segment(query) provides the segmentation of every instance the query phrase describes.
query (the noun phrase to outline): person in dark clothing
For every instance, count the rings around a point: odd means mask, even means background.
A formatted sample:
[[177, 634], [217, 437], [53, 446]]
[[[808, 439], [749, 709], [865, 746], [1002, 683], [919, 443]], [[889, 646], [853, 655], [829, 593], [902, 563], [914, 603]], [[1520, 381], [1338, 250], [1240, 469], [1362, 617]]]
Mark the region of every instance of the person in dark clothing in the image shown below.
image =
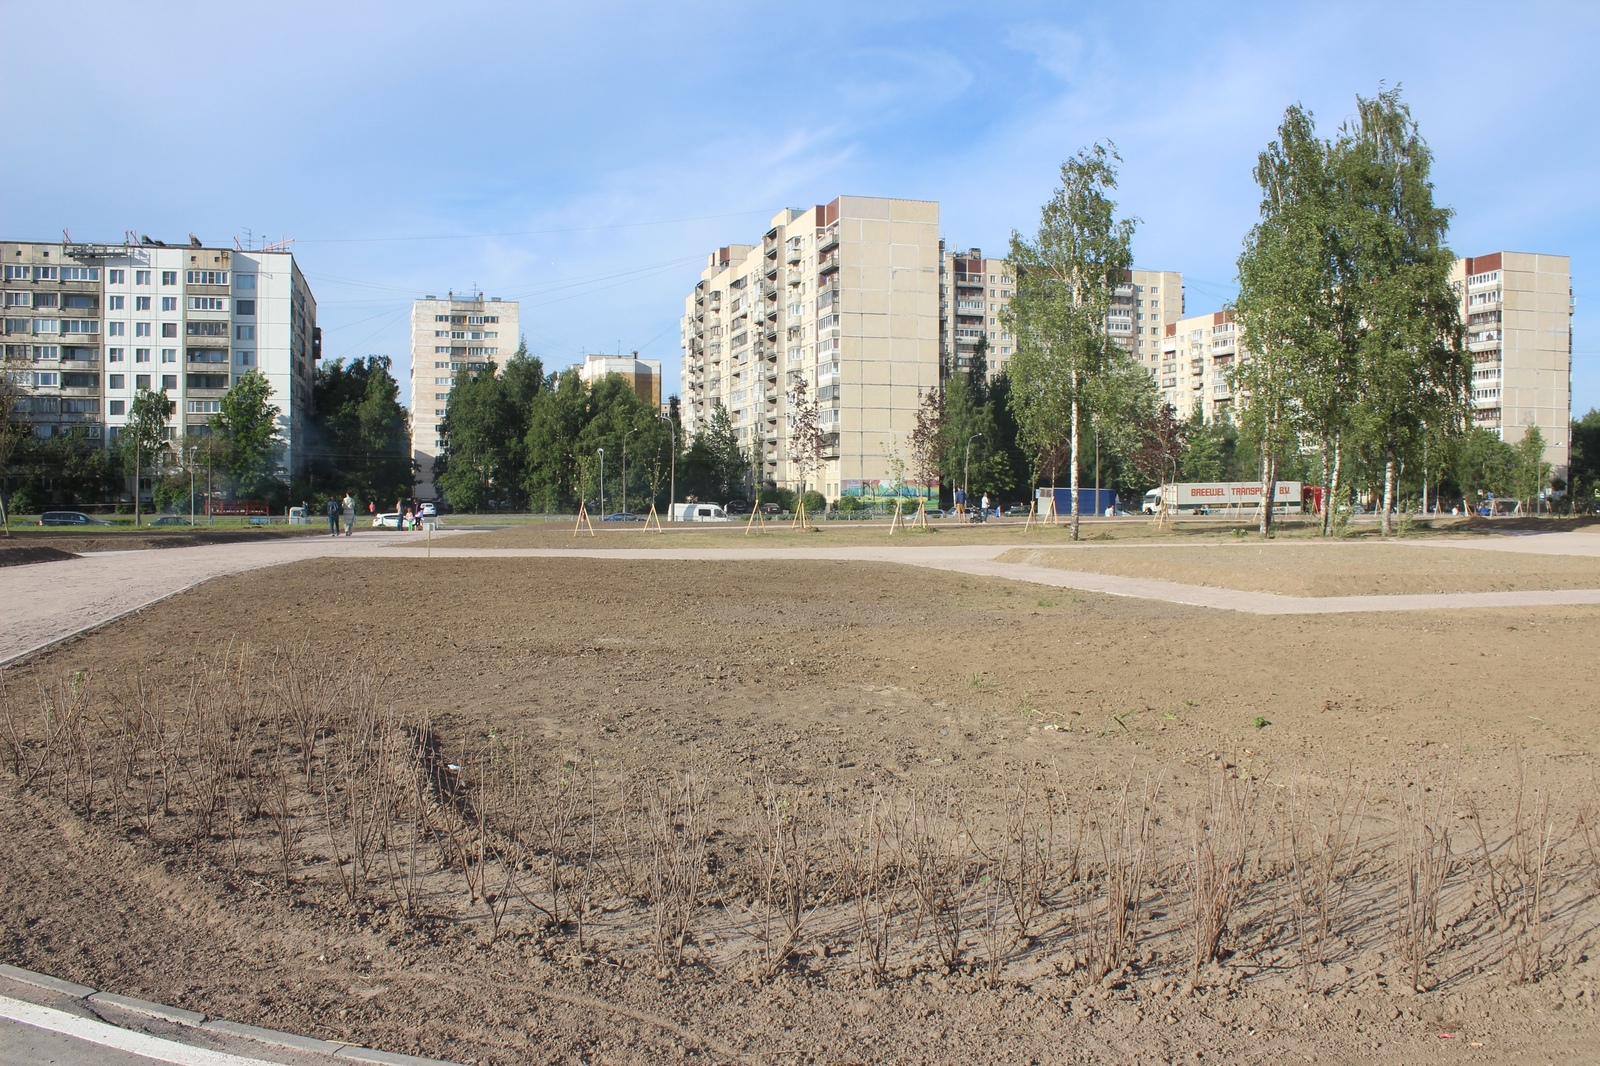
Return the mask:
[[337, 536], [342, 503], [339, 498], [331, 497], [327, 500], [326, 511], [330, 528], [330, 535]]

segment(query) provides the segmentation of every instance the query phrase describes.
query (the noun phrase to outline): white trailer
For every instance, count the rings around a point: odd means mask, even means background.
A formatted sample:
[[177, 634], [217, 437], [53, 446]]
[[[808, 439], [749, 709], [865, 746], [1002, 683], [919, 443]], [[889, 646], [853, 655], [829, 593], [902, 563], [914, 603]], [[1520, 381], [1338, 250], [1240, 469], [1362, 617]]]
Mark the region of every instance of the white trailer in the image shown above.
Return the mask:
[[[1224, 482], [1220, 483], [1171, 483], [1149, 490], [1144, 497], [1141, 508], [1145, 514], [1155, 514], [1164, 501], [1168, 514], [1222, 513], [1240, 514], [1258, 511], [1261, 499], [1261, 484], [1257, 482]], [[1277, 481], [1275, 487], [1274, 513], [1297, 514], [1302, 512], [1303, 486], [1299, 481]]]

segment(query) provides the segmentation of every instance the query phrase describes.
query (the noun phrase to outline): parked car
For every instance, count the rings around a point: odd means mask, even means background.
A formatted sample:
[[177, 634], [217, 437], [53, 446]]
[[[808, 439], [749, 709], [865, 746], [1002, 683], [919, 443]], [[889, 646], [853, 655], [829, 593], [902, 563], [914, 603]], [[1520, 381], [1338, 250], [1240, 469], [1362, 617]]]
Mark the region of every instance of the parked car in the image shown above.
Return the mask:
[[167, 514], [157, 518], [150, 524], [154, 527], [173, 526], [190, 526], [193, 524], [189, 518], [177, 515]]
[[763, 515], [772, 516], [783, 512], [780, 504], [773, 502], [769, 502], [761, 505], [761, 510]]
[[726, 515], [744, 515], [750, 513], [751, 505], [748, 501], [741, 499], [729, 500], [723, 509]]
[[107, 526], [111, 523], [92, 517], [84, 513], [75, 511], [50, 511], [42, 513], [38, 523], [41, 526]]
[[438, 516], [435, 504], [431, 502], [425, 502], [419, 505], [419, 515], [423, 518], [429, 518]]
[[946, 512], [942, 509], [938, 508], [929, 508], [924, 512], [927, 518], [942, 518], [946, 516]]
[[636, 514], [629, 512], [615, 512], [611, 514], [604, 516], [603, 521], [608, 522], [636, 522], [640, 520]]
[[372, 519], [372, 528], [400, 529], [402, 517], [401, 513], [379, 513]]
[[1017, 502], [1008, 506], [1005, 510], [1005, 515], [1009, 517], [1026, 517], [1029, 513], [1029, 506], [1021, 502]]

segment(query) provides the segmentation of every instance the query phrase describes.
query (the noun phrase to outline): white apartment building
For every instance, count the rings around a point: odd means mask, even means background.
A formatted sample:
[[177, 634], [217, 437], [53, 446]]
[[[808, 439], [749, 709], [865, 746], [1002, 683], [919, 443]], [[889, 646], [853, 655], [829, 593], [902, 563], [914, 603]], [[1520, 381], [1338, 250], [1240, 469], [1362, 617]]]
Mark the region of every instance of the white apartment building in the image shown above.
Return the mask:
[[1537, 424], [1546, 442], [1545, 456], [1556, 476], [1566, 478], [1570, 461], [1572, 326], [1573, 303], [1568, 256], [1503, 251], [1458, 260], [1452, 272], [1452, 283], [1461, 298], [1467, 347], [1473, 361], [1472, 405], [1475, 424], [1494, 430], [1509, 444], [1522, 440], [1529, 427]]
[[144, 236], [139, 243], [0, 242], [4, 311], [4, 350], [8, 371], [23, 378], [35, 432], [45, 437], [81, 425], [90, 438], [111, 443], [125, 424], [136, 390], [165, 391], [175, 405], [168, 436], [178, 438], [205, 433], [227, 390], [246, 372], [259, 368], [272, 387], [271, 402], [279, 408], [279, 472], [286, 477], [303, 472], [306, 423], [312, 412], [312, 385], [321, 342], [314, 297], [289, 250], [271, 246], [261, 250], [212, 248], [193, 238], [187, 246], [171, 246]]
[[662, 363], [658, 360], [640, 359], [636, 351], [629, 355], [610, 355], [595, 353], [586, 354], [583, 362], [575, 366], [581, 380], [591, 386], [605, 376], [614, 374], [624, 379], [635, 392], [638, 397], [658, 412], [662, 406]]
[[799, 489], [802, 475], [789, 446], [791, 395], [802, 378], [809, 398], [818, 402], [827, 445], [822, 468], [806, 485], [835, 500], [842, 495], [876, 496], [894, 488], [897, 459], [905, 462], [921, 394], [938, 386], [941, 337], [939, 207], [935, 202], [842, 196], [823, 206], [779, 211], [759, 243], [725, 246], [710, 255], [699, 282], [686, 298], [680, 333], [683, 350], [682, 419], [689, 434], [710, 420], [718, 404], [726, 409], [742, 445], [753, 455], [756, 480]]
[[1229, 377], [1241, 356], [1238, 327], [1232, 311], [1219, 311], [1180, 319], [1163, 327], [1162, 343], [1146, 362], [1164, 402], [1171, 405], [1180, 421], [1189, 419], [1197, 409], [1208, 422], [1224, 416], [1236, 403]]
[[444, 447], [439, 428], [445, 417], [450, 388], [457, 374], [478, 372], [493, 364], [498, 368], [516, 351], [520, 337], [519, 303], [495, 297], [485, 300], [481, 293], [457, 298], [452, 292], [442, 299], [432, 295], [414, 301], [411, 322], [411, 434], [417, 498], [431, 501], [439, 496], [434, 481], [434, 460]]

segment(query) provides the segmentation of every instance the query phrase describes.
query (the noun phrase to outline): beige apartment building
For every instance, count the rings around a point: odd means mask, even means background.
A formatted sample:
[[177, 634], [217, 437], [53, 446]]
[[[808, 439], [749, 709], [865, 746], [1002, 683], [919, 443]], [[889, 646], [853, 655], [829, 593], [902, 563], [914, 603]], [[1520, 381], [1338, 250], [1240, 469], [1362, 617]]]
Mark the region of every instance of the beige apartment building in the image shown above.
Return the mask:
[[481, 293], [457, 298], [450, 292], [444, 300], [431, 295], [413, 302], [411, 329], [411, 426], [416, 496], [425, 501], [439, 497], [434, 481], [434, 461], [445, 446], [439, 428], [445, 416], [450, 388], [457, 374], [481, 371], [491, 363], [499, 367], [516, 351], [520, 336], [519, 303], [495, 297], [485, 300]]
[[1229, 378], [1241, 356], [1238, 327], [1232, 311], [1218, 311], [1180, 319], [1163, 327], [1160, 348], [1146, 361], [1164, 402], [1171, 405], [1180, 421], [1189, 419], [1198, 410], [1207, 422], [1225, 416], [1236, 402]]
[[798, 381], [818, 404], [826, 446], [822, 468], [807, 484], [832, 500], [844, 495], [874, 497], [894, 490], [899, 465], [908, 461], [910, 436], [922, 394], [938, 386], [941, 343], [939, 206], [936, 202], [842, 196], [823, 206], [779, 211], [759, 243], [725, 246], [710, 255], [700, 280], [686, 300], [680, 331], [683, 350], [682, 419], [688, 433], [709, 422], [719, 405], [728, 411], [735, 433], [752, 458], [757, 480], [799, 489], [802, 474], [790, 449], [791, 401]]
[[1457, 260], [1451, 282], [1461, 297], [1467, 347], [1473, 360], [1472, 405], [1475, 424], [1494, 430], [1509, 444], [1521, 441], [1530, 426], [1537, 425], [1546, 440], [1545, 456], [1556, 476], [1566, 478], [1570, 459], [1570, 395], [1573, 305], [1569, 256], [1504, 251]]
[[606, 375], [614, 374], [624, 379], [640, 398], [658, 412], [662, 404], [662, 365], [660, 361], [640, 359], [636, 351], [629, 355], [586, 354], [584, 362], [576, 366], [580, 379], [591, 386]]

